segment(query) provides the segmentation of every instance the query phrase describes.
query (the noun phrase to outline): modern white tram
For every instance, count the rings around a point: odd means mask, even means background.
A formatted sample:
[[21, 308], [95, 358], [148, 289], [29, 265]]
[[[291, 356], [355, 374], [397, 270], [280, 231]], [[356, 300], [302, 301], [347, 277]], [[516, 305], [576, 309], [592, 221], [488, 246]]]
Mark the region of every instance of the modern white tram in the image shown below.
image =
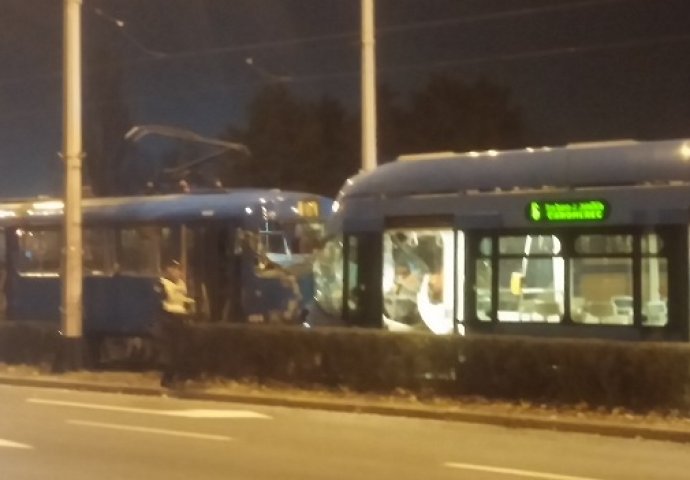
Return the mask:
[[433, 154], [404, 157], [347, 181], [336, 202], [328, 239], [315, 264], [316, 302], [308, 321], [318, 324], [329, 321], [403, 331], [418, 330], [442, 334], [503, 333], [533, 335], [614, 338], [636, 340], [688, 340], [689, 306], [690, 139], [645, 142], [625, 141], [575, 145], [559, 148], [528, 148], [523, 150]]

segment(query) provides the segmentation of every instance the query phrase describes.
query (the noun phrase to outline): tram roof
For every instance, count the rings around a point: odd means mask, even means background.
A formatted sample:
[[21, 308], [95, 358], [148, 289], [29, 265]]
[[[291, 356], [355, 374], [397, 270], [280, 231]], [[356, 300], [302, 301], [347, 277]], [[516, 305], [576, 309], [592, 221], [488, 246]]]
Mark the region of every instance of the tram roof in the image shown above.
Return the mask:
[[340, 194], [341, 200], [350, 197], [418, 195], [476, 191], [511, 191], [517, 189], [576, 188], [639, 185], [654, 183], [690, 182], [690, 140], [686, 139], [640, 142], [633, 141], [578, 144], [562, 147], [525, 148], [521, 150], [456, 153], [449, 152], [402, 157], [397, 161], [382, 165], [373, 171], [360, 174], [347, 181]]
[[[254, 212], [257, 206], [264, 204], [268, 206], [281, 217], [299, 217], [296, 208], [300, 200], [318, 200], [322, 205], [321, 212], [330, 212], [323, 203], [331, 200], [317, 195], [298, 192], [275, 190], [249, 189], [240, 189], [216, 193], [200, 193], [122, 197], [85, 198], [82, 203], [84, 222], [134, 222], [176, 220], [191, 220], [205, 218], [233, 218], [242, 217]], [[30, 219], [30, 223], [53, 223], [55, 218], [61, 218], [63, 211], [63, 205], [60, 199], [38, 198], [0, 205], [0, 223], [11, 223], [19, 219], [25, 220]]]

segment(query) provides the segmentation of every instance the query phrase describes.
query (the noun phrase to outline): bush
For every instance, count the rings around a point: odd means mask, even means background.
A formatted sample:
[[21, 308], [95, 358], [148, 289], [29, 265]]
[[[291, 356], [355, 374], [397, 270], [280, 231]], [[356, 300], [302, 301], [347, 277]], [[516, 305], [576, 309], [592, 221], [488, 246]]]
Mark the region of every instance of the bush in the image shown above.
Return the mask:
[[174, 363], [178, 374], [189, 377], [213, 375], [236, 379], [248, 379], [262, 382], [273, 381], [301, 385], [320, 385], [332, 387], [346, 387], [364, 391], [388, 391], [398, 388], [417, 390], [424, 381], [425, 374], [435, 369], [434, 362], [445, 367], [452, 364], [453, 353], [451, 348], [446, 348], [449, 357], [439, 361], [443, 350], [430, 348], [430, 342], [451, 344], [448, 340], [425, 335], [390, 335], [383, 332], [348, 329], [306, 330], [295, 328], [196, 325], [186, 327], [180, 331], [182, 345]]
[[57, 354], [59, 343], [59, 336], [55, 328], [41, 324], [10, 322], [0, 322], [0, 362], [11, 364], [42, 365], [52, 365]]
[[[405, 334], [359, 329], [306, 329], [291, 327], [201, 324], [181, 326], [176, 332], [176, 348], [172, 368], [182, 378], [220, 377], [235, 380], [247, 380], [263, 383], [283, 383], [301, 387], [343, 388], [362, 392], [387, 393], [403, 390], [419, 395], [460, 396], [477, 395], [492, 399], [558, 404], [588, 404], [592, 406], [625, 407], [638, 410], [667, 409], [690, 411], [690, 345], [670, 343], [629, 343], [592, 340], [548, 339], [500, 336], [445, 337], [419, 333]], [[0, 326], [0, 362], [13, 364], [54, 365], [60, 351], [60, 337], [54, 329], [46, 325], [4, 322]]]
[[687, 409], [690, 405], [688, 395], [690, 384], [690, 349], [687, 345], [675, 344], [609, 342], [597, 340], [553, 340], [513, 337], [472, 337], [460, 340], [460, 359], [458, 369], [458, 393], [483, 395], [487, 397], [555, 403], [584, 403], [609, 407], [622, 406], [640, 410], [660, 407]]
[[264, 326], [192, 325], [179, 330], [181, 346], [173, 366], [180, 376], [190, 378], [212, 376], [263, 383], [278, 382], [299, 386], [316, 386], [350, 389], [363, 392], [387, 393], [402, 389], [415, 393], [449, 396], [478, 395], [493, 399], [574, 404], [585, 402], [591, 405], [640, 409], [660, 408], [689, 409], [690, 363], [690, 347], [683, 344], [639, 344], [590, 340], [551, 340], [505, 336], [445, 337], [422, 334], [397, 334], [374, 330], [281, 328]]

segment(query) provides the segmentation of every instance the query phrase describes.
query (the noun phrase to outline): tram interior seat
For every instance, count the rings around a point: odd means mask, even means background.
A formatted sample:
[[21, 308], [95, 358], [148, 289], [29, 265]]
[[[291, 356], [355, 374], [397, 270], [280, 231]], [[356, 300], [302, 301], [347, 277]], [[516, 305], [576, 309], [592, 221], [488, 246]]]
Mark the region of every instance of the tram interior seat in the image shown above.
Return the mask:
[[[499, 297], [498, 316], [499, 321], [506, 322], [537, 322], [558, 323], [562, 320], [563, 310], [562, 306], [558, 301], [554, 300], [554, 294], [553, 290], [546, 291], [542, 290], [528, 292], [524, 291], [522, 296], [514, 294], [506, 290], [502, 290]], [[477, 306], [479, 312], [484, 305], [480, 303], [481, 297], [479, 297]], [[486, 300], [487, 308], [490, 304], [490, 297]]]
[[519, 321], [545, 322], [552, 323], [556, 323], [560, 322], [562, 313], [559, 303], [553, 300], [530, 299], [521, 301], [519, 305], [518, 317]]
[[511, 292], [503, 290], [499, 292], [498, 307], [498, 320], [502, 322], [517, 322], [521, 321], [520, 297], [515, 295]]
[[478, 319], [482, 321], [491, 321], [491, 316], [492, 302], [490, 293], [477, 293], [477, 303], [476, 307]]
[[503, 294], [499, 296], [499, 300], [498, 311], [518, 311], [520, 301], [519, 297], [511, 294], [509, 295]]
[[642, 310], [643, 320], [643, 325], [648, 326], [664, 326], [668, 321], [668, 311], [666, 302], [662, 300], [650, 301], [646, 303]]
[[621, 325], [632, 324], [632, 314], [620, 314], [617, 309], [615, 304], [612, 299], [611, 301], [590, 301], [585, 303], [582, 310], [582, 322], [592, 324], [612, 324]]
[[621, 295], [612, 297], [612, 301], [616, 309], [616, 314], [628, 315], [633, 316], [633, 297], [626, 295]]
[[547, 323], [557, 323], [561, 321], [562, 310], [560, 305], [557, 301], [549, 300], [536, 300], [534, 304], [533, 310], [535, 314], [540, 316], [545, 319]]

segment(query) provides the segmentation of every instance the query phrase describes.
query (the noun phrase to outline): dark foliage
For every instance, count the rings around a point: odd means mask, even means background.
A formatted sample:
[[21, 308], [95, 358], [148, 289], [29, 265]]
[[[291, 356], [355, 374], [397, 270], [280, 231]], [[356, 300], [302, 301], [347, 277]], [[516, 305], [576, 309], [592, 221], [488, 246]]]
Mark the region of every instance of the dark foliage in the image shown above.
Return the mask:
[[521, 144], [521, 123], [519, 110], [511, 105], [511, 96], [509, 90], [485, 80], [469, 83], [458, 78], [443, 76], [434, 76], [419, 92], [413, 92], [408, 112], [406, 124], [403, 128], [405, 140], [400, 144], [405, 151], [413, 153], [417, 152], [450, 150], [459, 151], [513, 148]]
[[308, 330], [267, 327], [198, 325], [188, 327], [179, 333], [185, 346], [176, 359], [175, 368], [181, 376], [191, 378], [210, 376], [264, 383], [281, 382], [299, 386], [317, 386], [383, 393], [404, 389], [418, 394], [451, 396], [480, 395], [491, 399], [522, 400], [555, 404], [573, 404], [586, 403], [593, 406], [624, 407], [642, 410], [657, 408], [690, 409], [690, 346], [674, 344], [632, 344], [597, 341], [535, 339], [516, 337], [443, 337], [421, 334], [392, 334], [380, 331], [345, 329]]
[[[201, 324], [184, 326], [177, 331], [177, 350], [172, 366], [176, 374], [183, 378], [218, 378], [253, 381], [266, 384], [281, 383], [302, 387], [344, 388], [362, 392], [387, 393], [403, 390], [422, 396], [454, 396], [477, 395], [492, 399], [573, 405], [585, 403], [591, 406], [623, 407], [641, 411], [671, 409], [690, 413], [690, 346], [683, 344], [641, 343], [540, 339], [521, 337], [453, 337], [422, 334], [394, 334], [376, 330], [350, 329], [319, 329], [311, 330], [287, 327]], [[0, 323], [0, 363], [53, 366], [59, 349], [60, 338], [55, 330], [43, 324]]]
[[60, 337], [54, 328], [40, 324], [33, 324], [6, 322], [0, 322], [0, 362], [11, 364], [44, 365], [52, 366], [58, 350]]
[[[250, 104], [246, 130], [230, 129], [226, 137], [234, 140], [241, 139], [252, 151], [252, 157], [227, 169], [222, 175], [224, 185], [238, 184], [301, 190], [334, 196], [346, 179], [356, 173], [360, 166], [360, 121], [358, 113], [348, 112], [340, 102], [327, 96], [315, 101], [298, 97], [282, 84], [273, 84], [262, 89]], [[410, 93], [408, 102], [384, 85], [378, 87], [378, 129], [380, 162], [389, 161], [401, 154], [448, 150], [461, 151], [517, 147], [522, 141], [521, 112], [511, 104], [510, 90], [484, 80], [472, 83], [450, 76], [435, 76], [418, 91]]]
[[687, 345], [669, 344], [607, 342], [594, 340], [565, 340], [501, 337], [474, 337], [459, 342], [458, 390], [462, 393], [482, 395], [493, 398], [518, 399], [572, 404], [583, 403], [610, 407], [621, 406], [642, 410], [656, 408], [690, 408], [690, 349]]
[[259, 92], [250, 104], [248, 115], [248, 127], [238, 136], [251, 150], [252, 156], [224, 173], [222, 180], [225, 185], [245, 185], [288, 189], [334, 195], [345, 180], [357, 171], [359, 162], [359, 149], [357, 124], [340, 103], [332, 98], [326, 97], [313, 101], [298, 98], [282, 85], [271, 85]]

